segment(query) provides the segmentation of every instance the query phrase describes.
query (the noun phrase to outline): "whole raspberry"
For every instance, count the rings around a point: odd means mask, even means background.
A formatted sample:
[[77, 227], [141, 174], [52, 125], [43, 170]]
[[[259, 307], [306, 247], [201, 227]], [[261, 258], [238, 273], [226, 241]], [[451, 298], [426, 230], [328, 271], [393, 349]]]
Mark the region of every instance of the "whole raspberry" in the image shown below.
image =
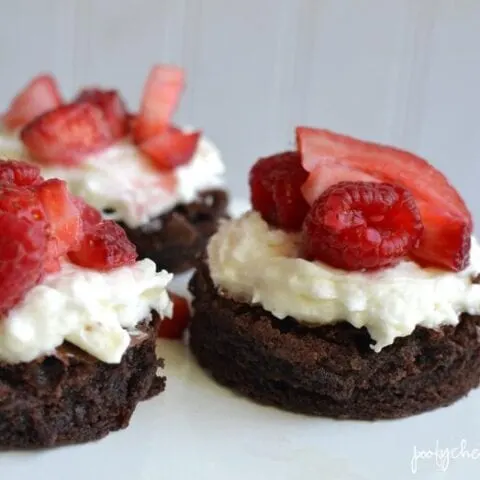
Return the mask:
[[307, 258], [322, 261], [334, 267], [346, 270], [361, 270], [376, 269], [394, 265], [407, 255], [418, 243], [423, 230], [423, 225], [414, 198], [406, 189], [397, 185], [371, 182], [342, 182], [327, 189], [314, 203], [304, 222], [303, 229], [304, 250]]
[[301, 187], [307, 179], [308, 173], [302, 168], [300, 155], [296, 152], [286, 152], [258, 160], [249, 173], [249, 181], [252, 205], [269, 224], [288, 230], [299, 230], [308, 211], [309, 207], [301, 192]]

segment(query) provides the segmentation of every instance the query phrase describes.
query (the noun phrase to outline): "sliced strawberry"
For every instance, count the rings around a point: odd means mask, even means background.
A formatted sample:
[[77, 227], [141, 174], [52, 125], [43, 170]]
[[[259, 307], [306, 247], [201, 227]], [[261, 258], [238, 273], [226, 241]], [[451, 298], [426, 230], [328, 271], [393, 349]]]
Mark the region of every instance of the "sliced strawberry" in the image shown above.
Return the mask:
[[106, 220], [101, 222], [94, 228], [85, 234], [77, 250], [69, 252], [69, 259], [76, 264], [86, 268], [90, 268], [101, 271], [108, 271], [117, 268], [134, 264], [136, 260], [137, 254], [135, 246], [129, 241], [123, 229], [114, 221]]
[[0, 185], [6, 185], [27, 186], [37, 185], [43, 182], [43, 178], [40, 175], [40, 170], [37, 166], [20, 161], [10, 160], [0, 161]]
[[102, 220], [102, 216], [100, 212], [96, 209], [90, 205], [85, 202], [82, 198], [77, 196], [73, 196], [73, 201], [79, 211], [82, 223], [82, 229], [84, 233], [88, 232], [95, 228]]
[[146, 140], [138, 145], [139, 149], [145, 154], [150, 157], [154, 165], [161, 170], [170, 170], [187, 163], [193, 156], [197, 148], [200, 137], [200, 132], [185, 133], [174, 127], [168, 127], [160, 133], [153, 137]]
[[101, 109], [94, 105], [87, 103], [78, 103], [61, 106], [39, 117], [24, 127], [21, 133], [21, 139], [32, 155], [40, 162], [47, 165], [52, 164], [60, 164], [70, 166], [78, 165], [84, 158], [90, 154], [106, 148], [112, 144], [114, 140], [108, 123], [105, 118]]
[[57, 271], [59, 267], [59, 258], [71, 250], [77, 248], [83, 238], [82, 223], [79, 210], [75, 203], [75, 199], [69, 193], [65, 182], [57, 179], [52, 179], [46, 181], [36, 188], [50, 225], [50, 238], [48, 246], [48, 261], [46, 267], [46, 271]]
[[182, 338], [183, 334], [190, 322], [191, 316], [188, 301], [183, 297], [169, 291], [169, 296], [173, 303], [173, 314], [171, 318], [164, 318], [160, 324], [158, 331], [158, 336], [163, 338], [176, 339]]
[[410, 153], [394, 148], [363, 141], [324, 130], [300, 127], [296, 131], [298, 147], [302, 155], [302, 165], [311, 173], [302, 190], [310, 204], [330, 186], [341, 181], [369, 181], [386, 182], [401, 185], [412, 193], [417, 203], [425, 229], [419, 247], [412, 252], [413, 257], [430, 265], [457, 271], [467, 267], [469, 256], [465, 251], [466, 239], [470, 237], [472, 230], [472, 221], [470, 213], [460, 195], [449, 183], [445, 176], [424, 160]]
[[55, 80], [52, 75], [38, 75], [14, 98], [3, 118], [3, 122], [6, 127], [13, 130], [21, 127], [43, 114], [58, 107], [62, 102], [61, 96]]
[[120, 95], [116, 90], [104, 90], [91, 88], [82, 90], [75, 101], [79, 103], [86, 102], [97, 106], [103, 111], [105, 118], [109, 125], [113, 138], [118, 139], [123, 138], [129, 132], [129, 121], [125, 104]]
[[453, 188], [444, 175], [423, 159], [413, 154], [399, 149], [370, 142], [366, 142], [347, 136], [334, 133], [326, 130], [298, 127], [296, 131], [298, 147], [302, 155], [302, 163], [305, 169], [310, 172], [322, 167], [341, 167], [385, 181], [398, 183], [411, 191], [414, 196], [444, 207], [450, 212], [457, 213], [459, 217], [471, 219], [471, 215], [459, 193]]
[[169, 125], [170, 121], [180, 99], [181, 93], [184, 87], [184, 72], [180, 67], [161, 65], [157, 65], [151, 70], [146, 82], [141, 103], [139, 115], [135, 122], [133, 133], [135, 141], [139, 143], [147, 139], [156, 135]]

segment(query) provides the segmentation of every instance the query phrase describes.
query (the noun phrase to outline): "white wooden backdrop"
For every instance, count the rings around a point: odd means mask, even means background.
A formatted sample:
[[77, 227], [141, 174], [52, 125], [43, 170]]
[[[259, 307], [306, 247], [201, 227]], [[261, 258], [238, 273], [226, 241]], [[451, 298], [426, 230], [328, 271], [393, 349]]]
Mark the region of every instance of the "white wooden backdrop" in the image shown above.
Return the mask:
[[79, 85], [94, 83], [118, 86], [132, 106], [137, 105], [142, 83], [150, 65], [156, 62], [173, 62], [183, 65], [188, 70], [189, 86], [177, 116], [179, 121], [202, 127], [221, 146], [229, 170], [228, 179], [234, 194], [245, 194], [248, 168], [257, 156], [285, 148], [292, 143], [292, 127], [298, 123], [320, 125], [368, 138], [403, 146], [424, 155], [446, 172], [465, 196], [480, 221], [480, 196], [477, 192], [480, 172], [480, 0], [4, 0], [0, 0], [0, 105], [6, 104], [21, 84], [40, 71], [52, 71], [58, 76], [65, 94], [71, 95]]

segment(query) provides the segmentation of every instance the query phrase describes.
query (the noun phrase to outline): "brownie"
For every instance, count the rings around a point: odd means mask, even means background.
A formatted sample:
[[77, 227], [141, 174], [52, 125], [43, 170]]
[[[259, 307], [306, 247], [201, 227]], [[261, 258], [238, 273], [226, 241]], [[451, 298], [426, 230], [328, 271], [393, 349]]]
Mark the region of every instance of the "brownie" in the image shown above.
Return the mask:
[[447, 326], [437, 330], [417, 327], [411, 335], [396, 339], [393, 344], [376, 353], [371, 348], [372, 341], [366, 329], [357, 329], [346, 322], [317, 327], [308, 327], [290, 318], [279, 320], [259, 306], [237, 301], [218, 291], [212, 282], [207, 266], [202, 264], [191, 280], [189, 287], [194, 297], [193, 305], [194, 311], [190, 332], [190, 347], [200, 364], [209, 371], [218, 382], [234, 389], [261, 403], [277, 406], [294, 412], [340, 418], [370, 420], [403, 417], [446, 406], [464, 396], [480, 382], [480, 317], [462, 314], [456, 327]]
[[228, 197], [226, 192], [222, 190], [207, 190], [200, 193], [196, 201], [186, 204], [178, 204], [171, 210], [151, 220], [148, 224], [132, 229], [123, 223], [119, 222], [130, 240], [136, 245], [139, 258], [151, 258], [156, 264], [158, 269], [164, 269], [173, 273], [181, 273], [193, 267], [203, 252], [209, 238], [217, 229], [219, 219], [226, 218], [227, 214]]
[[8, 364], [0, 363], [0, 449], [28, 449], [86, 442], [102, 438], [111, 432], [127, 427], [131, 416], [138, 402], [161, 392], [165, 386], [165, 377], [157, 376], [157, 370], [164, 362], [156, 359], [155, 348], [158, 317], [155, 313], [155, 321], [140, 326], [138, 335], [132, 336], [131, 343], [119, 364], [109, 364], [101, 362], [72, 345], [65, 344], [53, 355], [43, 357], [28, 363]]

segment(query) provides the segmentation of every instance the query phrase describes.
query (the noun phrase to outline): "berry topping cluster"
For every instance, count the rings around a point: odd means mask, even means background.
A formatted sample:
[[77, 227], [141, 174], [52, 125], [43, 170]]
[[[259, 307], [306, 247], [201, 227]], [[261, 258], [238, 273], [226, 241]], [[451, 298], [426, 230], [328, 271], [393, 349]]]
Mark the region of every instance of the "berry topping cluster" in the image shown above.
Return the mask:
[[145, 83], [139, 114], [129, 114], [119, 93], [115, 90], [105, 90], [94, 88], [82, 90], [72, 102], [64, 102], [54, 78], [50, 75], [40, 75], [34, 78], [13, 100], [1, 120], [6, 128], [12, 130], [20, 130], [20, 137], [26, 148], [35, 160], [44, 165], [77, 166], [89, 155], [107, 148], [119, 140], [130, 135], [140, 151], [150, 158], [153, 165], [161, 171], [168, 171], [188, 162], [195, 153], [200, 136], [200, 132], [185, 133], [171, 124], [172, 117], [179, 101], [185, 85], [184, 73], [182, 69], [171, 66], [155, 66], [151, 71]]
[[18, 161], [1, 161], [0, 166], [0, 275], [1, 282], [0, 295], [0, 314], [4, 314], [19, 302], [29, 290], [40, 282], [45, 274], [58, 272], [61, 260], [67, 257], [71, 262], [83, 267], [106, 271], [122, 266], [134, 264], [137, 256], [135, 247], [127, 238], [123, 230], [115, 222], [102, 220], [100, 213], [88, 205], [81, 199], [70, 194], [64, 181], [55, 179], [43, 180], [37, 167]]
[[297, 151], [283, 153], [259, 160], [251, 169], [249, 180], [253, 208], [271, 225], [287, 230], [302, 231], [305, 258], [318, 260], [345, 270], [369, 270], [390, 267], [409, 256], [423, 266], [459, 271], [468, 266], [472, 223], [471, 215], [459, 194], [443, 175], [426, 161], [408, 152], [319, 129], [297, 127]]

